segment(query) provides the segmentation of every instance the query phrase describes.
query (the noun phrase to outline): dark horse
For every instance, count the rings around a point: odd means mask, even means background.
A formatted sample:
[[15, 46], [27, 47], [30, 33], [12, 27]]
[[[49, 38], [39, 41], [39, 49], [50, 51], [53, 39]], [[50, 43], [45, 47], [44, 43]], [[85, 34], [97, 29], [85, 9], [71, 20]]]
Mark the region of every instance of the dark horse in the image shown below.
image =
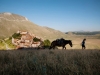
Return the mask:
[[56, 40], [54, 40], [51, 44], [50, 48], [48, 49], [53, 49], [51, 48], [55, 49], [56, 46], [60, 46], [64, 48], [63, 49], [65, 48], [66, 49], [65, 45], [66, 47], [66, 44], [69, 44], [72, 48], [73, 44], [72, 46], [72, 41], [70, 40], [64, 40], [62, 41], [64, 42], [60, 43]]

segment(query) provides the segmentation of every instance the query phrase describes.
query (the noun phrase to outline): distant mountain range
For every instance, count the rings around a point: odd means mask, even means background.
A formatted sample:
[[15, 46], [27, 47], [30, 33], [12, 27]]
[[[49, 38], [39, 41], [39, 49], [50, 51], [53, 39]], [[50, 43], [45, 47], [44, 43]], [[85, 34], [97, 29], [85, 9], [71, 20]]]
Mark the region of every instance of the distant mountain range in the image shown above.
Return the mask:
[[73, 31], [69, 32], [66, 32], [66, 34], [70, 34], [83, 35], [93, 35], [100, 34], [100, 31]]
[[10, 13], [6, 13], [8, 12], [4, 13], [0, 13], [0, 38], [5, 38], [10, 36], [19, 30], [22, 31], [27, 31], [31, 33], [35, 33], [34, 34], [43, 38], [46, 39], [46, 38], [49, 39], [58, 38], [67, 36], [66, 35], [66, 34], [60, 31], [47, 27], [43, 27], [33, 23], [27, 19], [27, 18], [16, 14]]

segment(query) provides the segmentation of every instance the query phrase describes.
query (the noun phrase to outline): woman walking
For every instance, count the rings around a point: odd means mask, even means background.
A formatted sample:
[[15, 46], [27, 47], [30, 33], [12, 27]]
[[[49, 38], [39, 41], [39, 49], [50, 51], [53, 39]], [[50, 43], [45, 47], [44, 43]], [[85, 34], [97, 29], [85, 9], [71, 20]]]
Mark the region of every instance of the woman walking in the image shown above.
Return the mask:
[[85, 43], [86, 39], [83, 39], [82, 44], [82, 49], [86, 49]]

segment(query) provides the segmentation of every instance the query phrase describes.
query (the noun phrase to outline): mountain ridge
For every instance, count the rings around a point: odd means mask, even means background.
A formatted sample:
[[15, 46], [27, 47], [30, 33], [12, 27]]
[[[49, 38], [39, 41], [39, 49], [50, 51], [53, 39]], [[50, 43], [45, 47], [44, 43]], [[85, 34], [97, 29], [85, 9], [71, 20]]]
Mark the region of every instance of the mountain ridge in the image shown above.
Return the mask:
[[5, 38], [11, 36], [11, 35], [19, 30], [23, 31], [27, 31], [35, 34], [38, 36], [43, 37], [44, 39], [48, 38], [47, 39], [59, 38], [62, 37], [66, 37], [66, 34], [60, 31], [47, 27], [43, 27], [31, 22], [32, 21], [30, 21], [25, 17], [21, 16], [17, 14], [7, 12], [3, 13], [0, 13], [0, 35], [1, 33], [0, 38]]

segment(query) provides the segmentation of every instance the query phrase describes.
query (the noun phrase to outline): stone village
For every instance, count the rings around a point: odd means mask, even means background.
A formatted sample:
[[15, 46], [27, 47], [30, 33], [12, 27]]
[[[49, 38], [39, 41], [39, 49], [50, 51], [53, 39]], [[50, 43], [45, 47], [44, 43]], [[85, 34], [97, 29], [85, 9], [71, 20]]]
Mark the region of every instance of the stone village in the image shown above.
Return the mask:
[[[34, 34], [30, 33], [26, 31], [17, 31], [16, 33], [21, 35], [21, 37], [22, 38], [18, 39], [12, 37], [12, 45], [13, 43], [16, 47], [16, 49], [21, 48], [36, 48], [40, 46], [42, 44], [43, 40], [43, 39], [39, 37]], [[32, 39], [36, 38], [40, 40], [38, 41], [36, 41], [36, 42]]]

